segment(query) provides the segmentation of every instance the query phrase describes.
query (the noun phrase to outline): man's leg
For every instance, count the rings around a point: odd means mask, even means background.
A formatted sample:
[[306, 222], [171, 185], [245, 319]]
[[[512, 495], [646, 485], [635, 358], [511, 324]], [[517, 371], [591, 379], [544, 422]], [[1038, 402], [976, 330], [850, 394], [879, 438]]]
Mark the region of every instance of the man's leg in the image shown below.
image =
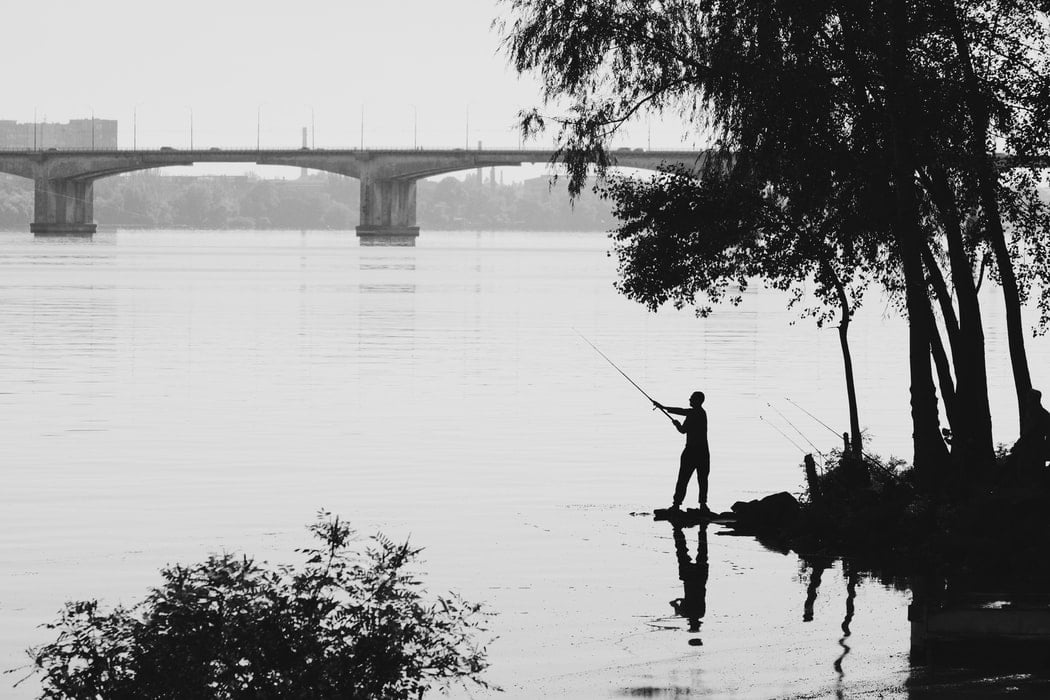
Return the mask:
[[684, 500], [690, 478], [694, 469], [694, 465], [693, 461], [689, 459], [687, 452], [683, 452], [680, 461], [680, 467], [676, 484], [673, 501], [673, 507], [677, 507], [681, 506]]
[[702, 510], [707, 508], [709, 474], [710, 470], [710, 463], [709, 459], [702, 459], [696, 468], [697, 477], [699, 488], [699, 504]]

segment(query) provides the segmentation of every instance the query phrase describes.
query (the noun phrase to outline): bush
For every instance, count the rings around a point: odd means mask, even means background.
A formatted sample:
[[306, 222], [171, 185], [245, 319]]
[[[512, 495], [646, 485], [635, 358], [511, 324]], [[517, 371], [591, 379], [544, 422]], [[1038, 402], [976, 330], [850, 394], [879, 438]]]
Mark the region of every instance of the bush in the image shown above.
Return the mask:
[[428, 690], [470, 681], [488, 687], [478, 676], [487, 666], [485, 651], [473, 638], [485, 629], [482, 608], [451, 595], [425, 603], [419, 581], [407, 570], [421, 551], [376, 535], [363, 550], [351, 548], [354, 533], [336, 517], [322, 511], [310, 529], [319, 545], [297, 551], [306, 557], [302, 567], [271, 567], [243, 556], [211, 555], [204, 563], [162, 569], [163, 583], [135, 606], [101, 613], [96, 601], [68, 602], [57, 621], [46, 626], [59, 632], [54, 642], [30, 650], [35, 672], [42, 676], [43, 698], [93, 699], [298, 698], [419, 698]]

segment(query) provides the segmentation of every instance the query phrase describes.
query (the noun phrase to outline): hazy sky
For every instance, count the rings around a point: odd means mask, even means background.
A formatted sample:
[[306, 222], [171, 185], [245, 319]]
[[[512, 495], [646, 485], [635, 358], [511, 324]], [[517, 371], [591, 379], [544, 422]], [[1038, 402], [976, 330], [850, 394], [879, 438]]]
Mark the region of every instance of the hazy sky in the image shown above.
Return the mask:
[[5, 8], [5, 76], [3, 117], [29, 121], [35, 112], [53, 122], [90, 115], [120, 119], [122, 145], [130, 145], [135, 112], [138, 144], [188, 142], [191, 108], [196, 146], [255, 144], [258, 119], [264, 140], [275, 145], [298, 145], [302, 126], [310, 126], [312, 108], [318, 146], [359, 145], [362, 108], [364, 104], [366, 145], [412, 146], [414, 122], [422, 145], [460, 145], [466, 141], [468, 109], [471, 141], [490, 141], [495, 145], [517, 145], [511, 126], [517, 108], [537, 102], [536, 83], [518, 78], [497, 53], [499, 39], [491, 24], [498, 11], [495, 0], [393, 0], [368, 2], [324, 0], [269, 2], [234, 0], [175, 0], [169, 1], [94, 0], [90, 2], [9, 3]]
[[[520, 139], [512, 124], [519, 109], [540, 104], [538, 81], [516, 75], [499, 49], [499, 33], [491, 24], [503, 8], [494, 0], [307, 0], [276, 2], [269, 0], [93, 0], [89, 2], [8, 3], [5, 9], [5, 78], [0, 119], [60, 121], [91, 116], [118, 119], [120, 147], [190, 146], [191, 111], [194, 147], [255, 147], [257, 136], [263, 147], [299, 147], [306, 126], [316, 147], [441, 147], [517, 147]], [[624, 137], [632, 146], [681, 147], [679, 129], [641, 123]], [[546, 147], [550, 140], [531, 145]]]

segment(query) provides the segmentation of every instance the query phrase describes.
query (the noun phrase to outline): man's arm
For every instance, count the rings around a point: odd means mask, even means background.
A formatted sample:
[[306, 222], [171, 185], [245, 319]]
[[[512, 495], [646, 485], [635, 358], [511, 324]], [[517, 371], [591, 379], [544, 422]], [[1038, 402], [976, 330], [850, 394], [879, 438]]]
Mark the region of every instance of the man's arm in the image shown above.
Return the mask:
[[685, 416], [689, 414], [689, 409], [680, 408], [674, 407], [670, 407], [664, 406], [658, 402], [657, 403], [654, 399], [653, 403], [655, 407], [668, 413], [676, 415], [680, 415]]

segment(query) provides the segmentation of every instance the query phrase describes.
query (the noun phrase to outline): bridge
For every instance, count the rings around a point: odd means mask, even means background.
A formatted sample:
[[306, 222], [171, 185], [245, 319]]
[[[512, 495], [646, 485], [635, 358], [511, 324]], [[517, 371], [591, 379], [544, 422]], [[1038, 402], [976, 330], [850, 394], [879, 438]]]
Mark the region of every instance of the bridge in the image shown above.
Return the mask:
[[[93, 183], [100, 178], [140, 170], [210, 162], [289, 166], [337, 173], [360, 180], [360, 220], [356, 234], [362, 238], [415, 238], [420, 231], [416, 223], [416, 181], [440, 174], [485, 167], [518, 166], [529, 163], [549, 163], [554, 153], [548, 150], [476, 150], [458, 149], [436, 150], [331, 150], [327, 149], [237, 150], [230, 149], [184, 150], [165, 148], [157, 150], [33, 150], [0, 152], [0, 172], [35, 180], [34, 216], [29, 228], [36, 235], [92, 235], [96, 229], [93, 213]], [[704, 151], [658, 151], [620, 149], [609, 153], [612, 166], [655, 170], [664, 165], [683, 164], [693, 169], [705, 159]]]

